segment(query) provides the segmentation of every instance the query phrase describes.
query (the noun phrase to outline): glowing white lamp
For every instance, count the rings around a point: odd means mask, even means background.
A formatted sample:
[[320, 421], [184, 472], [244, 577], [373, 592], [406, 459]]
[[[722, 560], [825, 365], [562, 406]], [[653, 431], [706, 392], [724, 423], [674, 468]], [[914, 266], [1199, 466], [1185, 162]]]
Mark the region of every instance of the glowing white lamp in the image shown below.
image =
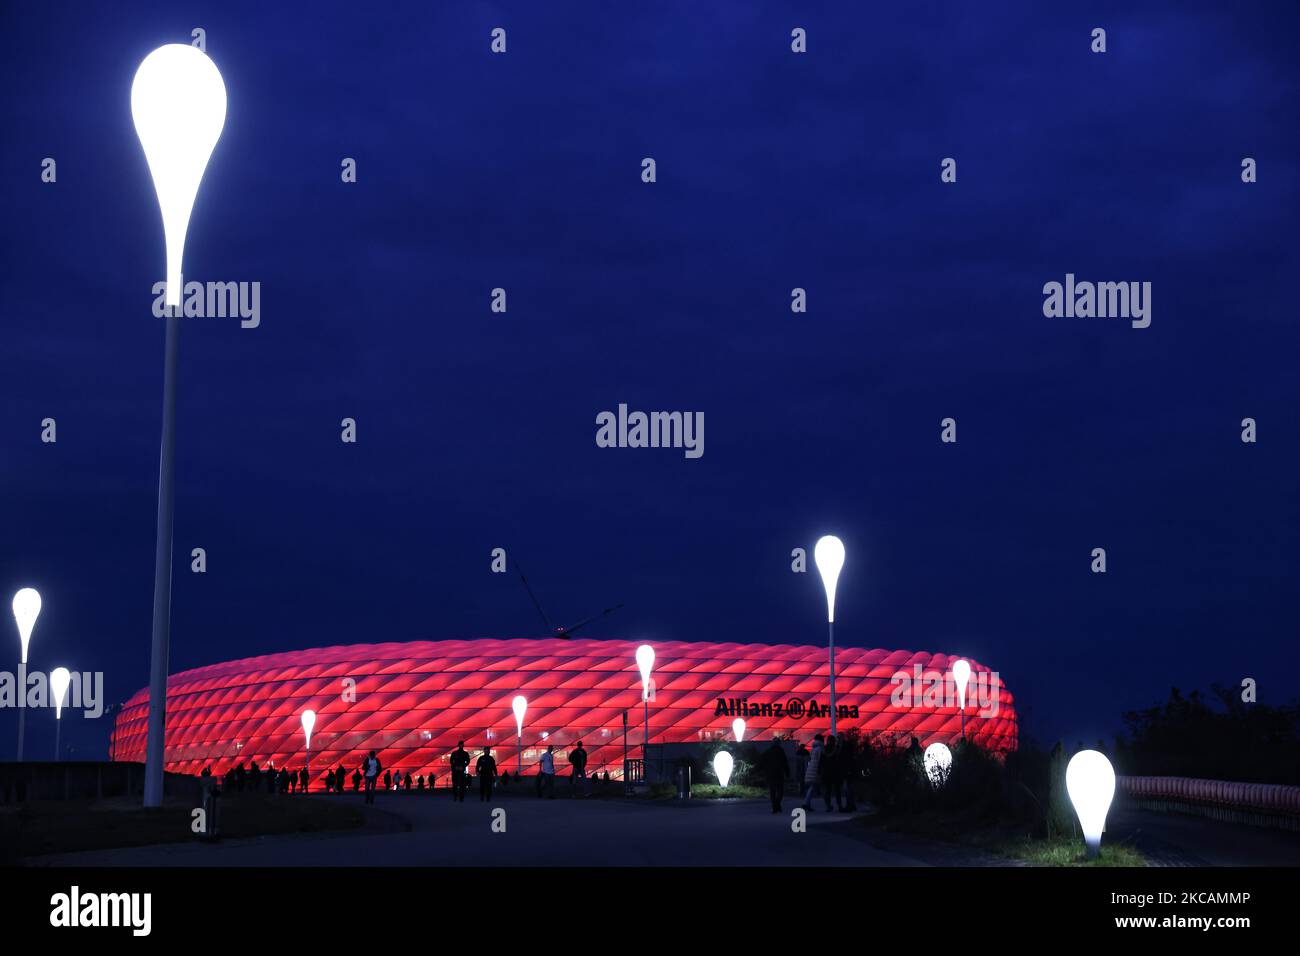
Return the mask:
[[635, 653], [636, 662], [640, 673], [643, 686], [643, 700], [649, 700], [649, 682], [655, 658], [654, 648], [647, 644], [643, 644], [638, 647]]
[[1093, 750], [1083, 750], [1073, 756], [1067, 766], [1066, 775], [1066, 789], [1080, 822], [1085, 841], [1087, 858], [1095, 858], [1099, 855], [1101, 838], [1107, 814], [1113, 798], [1116, 782], [1113, 767], [1105, 755]]
[[966, 698], [966, 691], [971, 671], [969, 663], [963, 659], [959, 659], [952, 665], [951, 670], [958, 693], [961, 713], [961, 732], [963, 740], [965, 739], [964, 724], [964, 713]]
[[934, 742], [929, 745], [924, 752], [923, 757], [925, 772], [933, 787], [940, 788], [945, 784], [951, 769], [952, 761], [952, 753], [949, 747], [941, 742]]
[[837, 712], [835, 687], [834, 638], [834, 611], [837, 582], [845, 560], [845, 549], [839, 538], [831, 534], [820, 538], [816, 543], [814, 549], [814, 560], [823, 582], [827, 601], [828, 625], [829, 680], [831, 719], [831, 735], [837, 732]]
[[21, 646], [21, 663], [25, 665], [28, 660], [28, 652], [31, 636], [37, 619], [40, 615], [42, 604], [40, 594], [34, 589], [29, 587], [21, 589], [15, 593], [12, 603], [13, 614], [18, 628]]
[[154, 50], [143, 60], [136, 73], [131, 90], [132, 117], [153, 178], [163, 220], [167, 261], [165, 305], [180, 305], [183, 250], [192, 209], [206, 166], [223, 129], [227, 105], [226, 92], [220, 72], [205, 53], [188, 44], [168, 44]]
[[518, 741], [517, 754], [517, 776], [522, 773], [522, 753], [523, 749], [522, 726], [527, 707], [526, 698], [522, 695], [516, 695], [512, 701], [512, 709], [516, 721]]
[[727, 787], [734, 767], [734, 761], [732, 755], [725, 750], [720, 750], [715, 755], [713, 759], [713, 769], [720, 783], [723, 788]]
[[305, 737], [307, 750], [310, 751], [310, 745], [311, 737], [316, 721], [316, 713], [312, 710], [308, 709], [303, 712], [301, 716], [301, 722]]
[[828, 612], [828, 623], [834, 623], [834, 607], [838, 578], [843, 567], [845, 559], [845, 549], [839, 538], [828, 534], [817, 541], [814, 550], [814, 559], [823, 582], [826, 595]]
[[67, 696], [71, 680], [71, 675], [68, 669], [64, 667], [57, 667], [49, 674], [49, 682], [56, 708], [56, 720], [61, 719], [61, 710]]
[[56, 740], [55, 757], [56, 761], [61, 759], [61, 710], [67, 696], [72, 676], [66, 667], [57, 667], [49, 674], [49, 682], [56, 709]]
[[746, 723], [743, 718], [739, 718], [734, 719], [732, 725], [733, 733], [737, 742], [743, 742], [743, 739], [746, 727]]

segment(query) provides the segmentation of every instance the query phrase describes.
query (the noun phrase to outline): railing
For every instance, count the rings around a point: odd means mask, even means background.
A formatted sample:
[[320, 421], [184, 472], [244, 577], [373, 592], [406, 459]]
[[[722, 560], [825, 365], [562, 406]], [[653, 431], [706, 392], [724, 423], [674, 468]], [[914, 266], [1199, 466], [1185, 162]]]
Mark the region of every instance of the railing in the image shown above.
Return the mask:
[[1117, 789], [1137, 805], [1150, 809], [1186, 812], [1232, 821], [1300, 830], [1300, 786], [1250, 783], [1167, 776], [1117, 776]]

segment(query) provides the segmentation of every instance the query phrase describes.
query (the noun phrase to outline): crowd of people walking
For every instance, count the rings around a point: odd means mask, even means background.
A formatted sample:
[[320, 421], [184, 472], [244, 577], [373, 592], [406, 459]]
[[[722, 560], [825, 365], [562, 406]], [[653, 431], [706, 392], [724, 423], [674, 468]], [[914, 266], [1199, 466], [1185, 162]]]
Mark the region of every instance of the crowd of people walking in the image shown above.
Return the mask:
[[[409, 793], [434, 790], [437, 780], [436, 774], [415, 774], [410, 771], [385, 769], [376, 751], [371, 751], [349, 776], [342, 765], [328, 769], [319, 779], [316, 789], [325, 793], [345, 793], [350, 782], [352, 792], [364, 791], [366, 803], [374, 803], [377, 790]], [[269, 765], [261, 769], [254, 760], [231, 767], [222, 779], [222, 789], [227, 793], [257, 792], [275, 794], [307, 793], [310, 782], [307, 767], [295, 771], [288, 767], [274, 768]], [[463, 802], [473, 776], [478, 778], [480, 801], [490, 802], [497, 786], [508, 786], [511, 779], [508, 771], [500, 771], [490, 746], [486, 744], [474, 764], [474, 774], [470, 775], [471, 756], [462, 739], [449, 757], [453, 797], [458, 802]], [[577, 796], [587, 791], [587, 753], [580, 740], [567, 755], [571, 780], [571, 795]], [[554, 797], [557, 756], [553, 745], [549, 745], [539, 764], [537, 780], [538, 796]], [[211, 768], [205, 768], [200, 776], [211, 778]], [[610, 779], [606, 770], [604, 780]]]
[[[826, 811], [855, 812], [854, 782], [862, 775], [857, 752], [851, 736], [815, 734], [809, 747], [800, 742], [795, 751], [793, 773], [780, 736], [774, 738], [761, 754], [757, 768], [767, 787], [773, 813], [780, 813], [788, 782], [793, 780], [802, 795], [802, 809], [813, 812], [815, 799], [820, 798]], [[433, 792], [437, 775], [385, 769], [377, 752], [372, 750], [350, 774], [340, 765], [328, 769], [320, 778], [324, 793], [339, 793], [364, 791], [365, 803], [374, 803], [376, 791], [405, 792]], [[508, 770], [500, 769], [490, 745], [484, 745], [470, 772], [471, 756], [462, 739], [449, 756], [452, 797], [457, 802], [464, 802], [474, 776], [478, 780], [479, 802], [491, 802], [497, 786], [508, 787], [512, 781]], [[256, 760], [230, 768], [222, 780], [227, 794], [248, 791], [283, 794], [306, 793], [310, 784], [307, 767], [296, 771], [288, 767], [258, 767]], [[580, 740], [565, 756], [556, 753], [554, 745], [548, 745], [538, 762], [535, 782], [537, 798], [554, 799], [558, 757], [568, 762], [571, 797], [589, 794], [588, 755]], [[610, 781], [609, 771], [604, 772], [603, 781]], [[211, 777], [210, 770], [204, 769], [203, 776]]]

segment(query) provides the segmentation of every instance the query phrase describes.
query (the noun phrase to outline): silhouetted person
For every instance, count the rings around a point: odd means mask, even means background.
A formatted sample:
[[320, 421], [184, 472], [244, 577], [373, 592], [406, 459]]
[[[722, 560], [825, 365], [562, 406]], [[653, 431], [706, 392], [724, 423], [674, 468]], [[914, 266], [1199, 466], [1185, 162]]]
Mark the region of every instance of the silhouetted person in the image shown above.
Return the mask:
[[475, 764], [475, 771], [479, 778], [480, 798], [481, 802], [491, 802], [493, 786], [497, 775], [496, 762], [490, 753], [490, 745], [484, 745], [484, 751]]
[[308, 771], [305, 766], [299, 773], [299, 787], [301, 792], [306, 793], [309, 789], [309, 782], [310, 780]]
[[820, 765], [823, 754], [823, 738], [821, 734], [817, 734], [814, 738], [811, 750], [806, 764], [803, 779], [805, 791], [802, 806], [805, 811], [813, 811], [812, 802], [813, 795], [819, 790], [821, 779], [820, 772]]
[[555, 777], [554, 746], [548, 745], [546, 752], [542, 754], [540, 761], [540, 779], [539, 796], [545, 796], [549, 799], [554, 799], [554, 781]]
[[778, 737], [774, 736], [770, 745], [762, 754], [759, 761], [759, 767], [767, 783], [773, 813], [780, 813], [782, 809], [782, 799], [785, 787], [785, 782], [790, 773], [789, 762]]
[[359, 768], [353, 771], [352, 780], [354, 792], [359, 791], [363, 777]]
[[452, 769], [453, 799], [458, 802], [464, 802], [464, 798], [468, 788], [468, 771], [470, 756], [464, 749], [464, 741], [460, 740], [457, 749], [449, 756]]
[[250, 761], [248, 773], [250, 789], [254, 792], [259, 792], [261, 788], [261, 774], [255, 761]]
[[368, 805], [374, 803], [374, 794], [381, 768], [381, 763], [372, 749], [364, 763], [365, 801]]
[[844, 796], [843, 811], [848, 812], [856, 812], [856, 805], [854, 786], [858, 773], [857, 756], [851, 740], [847, 735], [840, 734], [837, 750], [840, 783]]
[[576, 797], [580, 782], [586, 790], [587, 777], [586, 770], [588, 756], [580, 741], [578, 741], [575, 748], [569, 752], [568, 758], [572, 769], [571, 788], [574, 796]]
[[840, 766], [836, 735], [829, 735], [826, 740], [820, 767], [822, 794], [826, 811], [831, 812], [833, 799], [836, 805], [834, 809], [840, 809], [841, 799], [839, 791], [840, 775]]
[[385, 790], [387, 791], [392, 789], [392, 778], [391, 771], [385, 771], [383, 779], [384, 781]]
[[425, 788], [425, 779], [423, 775], [419, 775], [417, 778], [417, 789], [422, 792]]
[[404, 784], [404, 788], [408, 793], [411, 789], [411, 773], [408, 771], [405, 776]]

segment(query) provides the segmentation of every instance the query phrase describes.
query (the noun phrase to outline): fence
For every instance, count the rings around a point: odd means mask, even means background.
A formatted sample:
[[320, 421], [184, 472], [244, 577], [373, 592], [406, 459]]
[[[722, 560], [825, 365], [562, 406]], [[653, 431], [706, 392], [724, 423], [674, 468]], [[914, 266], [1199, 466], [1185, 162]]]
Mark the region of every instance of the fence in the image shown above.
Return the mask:
[[[0, 763], [0, 804], [19, 804], [28, 801], [91, 799], [143, 796], [144, 768], [142, 764], [130, 762], [86, 761], [61, 761], [55, 762]], [[170, 773], [163, 775], [166, 796], [190, 796], [198, 792], [198, 778]]]
[[1166, 776], [1118, 776], [1117, 788], [1132, 804], [1148, 809], [1188, 813], [1229, 821], [1296, 830], [1300, 830], [1300, 787], [1284, 785], [1249, 783]]

